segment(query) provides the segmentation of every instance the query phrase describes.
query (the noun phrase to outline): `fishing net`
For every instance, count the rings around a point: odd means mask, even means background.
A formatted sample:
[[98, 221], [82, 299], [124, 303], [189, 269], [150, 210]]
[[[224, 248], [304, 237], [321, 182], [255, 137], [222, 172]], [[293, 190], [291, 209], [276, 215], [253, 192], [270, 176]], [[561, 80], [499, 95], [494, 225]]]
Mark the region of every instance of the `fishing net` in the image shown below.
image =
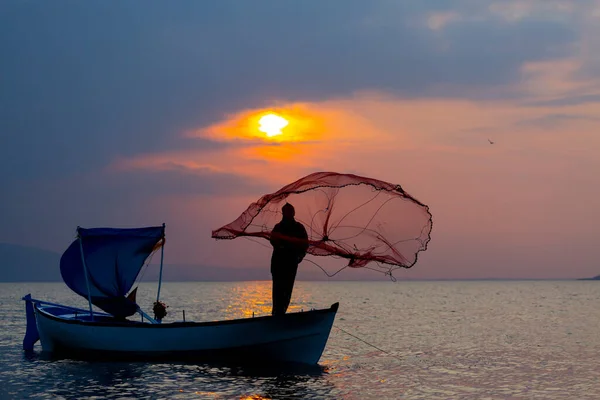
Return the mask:
[[240, 237], [271, 239], [273, 227], [282, 219], [282, 208], [287, 202], [295, 207], [295, 219], [304, 225], [308, 234], [308, 254], [319, 257], [330, 257], [343, 260], [341, 267], [336, 273], [347, 267], [372, 269], [389, 275], [393, 278], [392, 272], [398, 268], [411, 268], [417, 261], [419, 252], [426, 250], [432, 228], [432, 217], [428, 207], [404, 191], [400, 185], [355, 175], [329, 172], [317, 172], [300, 179], [273, 193], [262, 196], [257, 202], [253, 203], [234, 221], [212, 232], [212, 237], [216, 239], [232, 239]]

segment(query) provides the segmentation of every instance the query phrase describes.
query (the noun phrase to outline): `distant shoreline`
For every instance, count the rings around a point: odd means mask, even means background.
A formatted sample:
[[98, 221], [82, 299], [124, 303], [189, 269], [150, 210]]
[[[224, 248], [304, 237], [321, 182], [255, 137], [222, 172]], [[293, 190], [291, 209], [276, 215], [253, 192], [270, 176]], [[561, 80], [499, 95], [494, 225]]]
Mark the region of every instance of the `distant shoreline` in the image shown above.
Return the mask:
[[589, 278], [580, 278], [577, 280], [582, 280], [591, 281], [589, 280], [593, 281], [598, 280], [600, 281], [600, 275], [597, 275], [597, 276]]

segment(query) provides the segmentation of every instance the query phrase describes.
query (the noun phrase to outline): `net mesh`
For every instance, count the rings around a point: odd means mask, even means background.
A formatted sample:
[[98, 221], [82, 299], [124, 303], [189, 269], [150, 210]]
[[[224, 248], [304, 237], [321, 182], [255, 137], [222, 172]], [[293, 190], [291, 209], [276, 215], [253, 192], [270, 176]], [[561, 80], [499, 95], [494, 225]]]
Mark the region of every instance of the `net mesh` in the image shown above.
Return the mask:
[[400, 185], [355, 175], [330, 172], [317, 172], [300, 179], [273, 193], [262, 196], [257, 202], [253, 203], [234, 221], [212, 232], [212, 237], [216, 239], [232, 239], [240, 237], [253, 237], [270, 239], [274, 225], [280, 221], [282, 216], [281, 207], [289, 202], [295, 209], [295, 218], [305, 226], [309, 241], [308, 254], [321, 257], [328, 256], [344, 260], [344, 267], [360, 268], [367, 267], [389, 274], [396, 268], [411, 268], [417, 261], [419, 252], [426, 250], [432, 228], [432, 216], [428, 207], [404, 191]]

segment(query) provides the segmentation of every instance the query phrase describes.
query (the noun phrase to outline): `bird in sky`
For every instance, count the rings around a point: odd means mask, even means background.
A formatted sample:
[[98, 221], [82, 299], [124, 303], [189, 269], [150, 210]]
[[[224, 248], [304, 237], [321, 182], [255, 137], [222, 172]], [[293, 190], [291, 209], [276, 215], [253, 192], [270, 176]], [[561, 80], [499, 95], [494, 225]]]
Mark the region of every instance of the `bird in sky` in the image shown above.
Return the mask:
[[488, 140], [490, 144], [494, 144], [495, 142], [489, 139]]

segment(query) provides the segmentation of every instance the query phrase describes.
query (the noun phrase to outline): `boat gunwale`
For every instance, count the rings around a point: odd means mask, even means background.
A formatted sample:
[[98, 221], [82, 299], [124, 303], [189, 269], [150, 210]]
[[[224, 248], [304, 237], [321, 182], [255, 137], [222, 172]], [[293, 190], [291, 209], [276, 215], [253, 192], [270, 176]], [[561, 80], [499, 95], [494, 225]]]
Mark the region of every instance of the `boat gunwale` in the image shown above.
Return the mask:
[[[35, 302], [34, 306], [36, 311], [45, 318], [63, 323], [88, 326], [105, 327], [134, 328], [147, 328], [156, 329], [197, 327], [226, 325], [241, 324], [274, 319], [280, 320], [285, 319], [289, 319], [304, 318], [308, 315], [337, 313], [339, 306], [339, 302], [332, 304], [329, 308], [323, 309], [316, 309], [285, 314], [281, 316], [274, 316], [270, 315], [227, 320], [196, 322], [189, 322], [179, 321], [155, 324], [132, 321], [123, 322], [117, 321], [106, 322], [102, 321], [87, 321], [76, 319], [70, 319], [64, 318], [54, 315], [40, 307], [39, 303]], [[60, 308], [59, 304], [52, 306], [48, 306], [48, 308]]]

